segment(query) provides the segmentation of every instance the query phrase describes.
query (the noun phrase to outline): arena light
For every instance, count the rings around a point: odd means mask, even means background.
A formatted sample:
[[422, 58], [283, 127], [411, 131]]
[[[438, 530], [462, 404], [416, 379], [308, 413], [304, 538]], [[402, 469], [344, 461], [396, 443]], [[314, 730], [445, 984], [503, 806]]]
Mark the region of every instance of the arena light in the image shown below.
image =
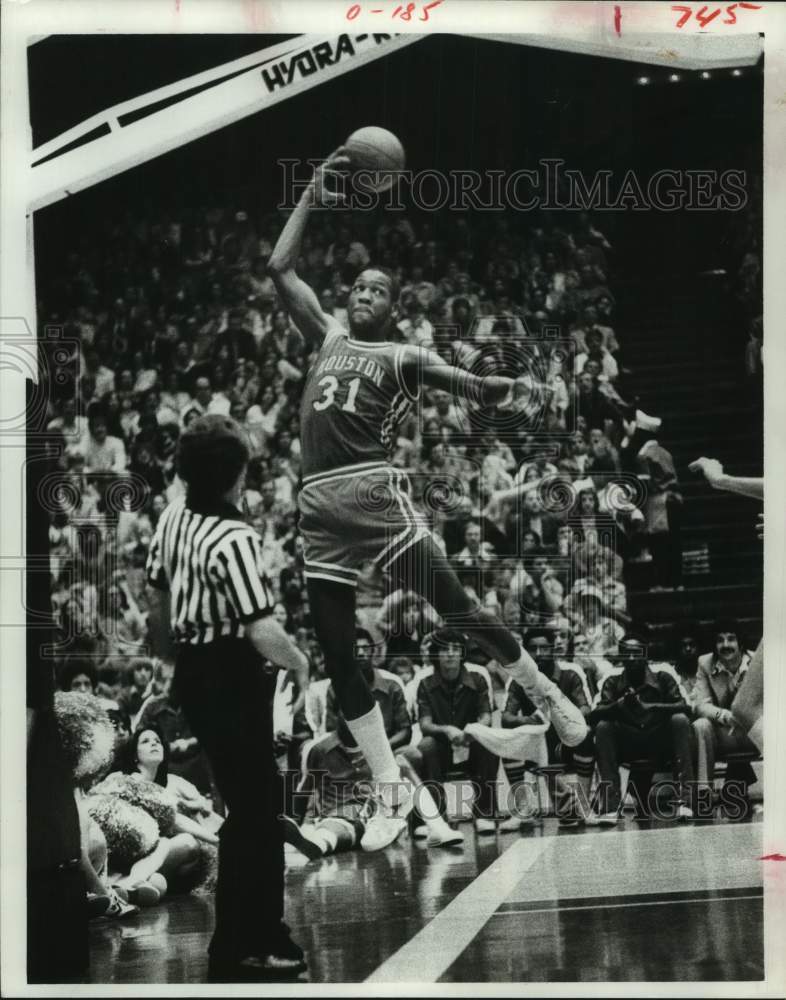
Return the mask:
[[732, 75], [736, 77], [738, 77], [742, 75], [742, 71], [739, 69], [736, 69], [732, 70]]
[[709, 79], [711, 78], [711, 74], [707, 71], [703, 71], [700, 75], [702, 79]]
[[669, 77], [669, 81], [673, 83], [680, 82], [681, 78], [680, 74], [675, 73], [671, 73]]
[[641, 76], [637, 79], [637, 83], [640, 85], [645, 85], [649, 83], [650, 81], [650, 77], [646, 76]]

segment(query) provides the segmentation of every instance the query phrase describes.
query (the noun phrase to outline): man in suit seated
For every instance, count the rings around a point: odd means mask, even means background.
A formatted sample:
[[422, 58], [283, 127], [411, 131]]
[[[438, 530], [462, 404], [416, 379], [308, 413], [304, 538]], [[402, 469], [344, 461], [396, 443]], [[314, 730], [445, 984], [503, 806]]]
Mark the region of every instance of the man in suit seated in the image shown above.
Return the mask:
[[[712, 652], [700, 656], [693, 693], [697, 718], [693, 723], [698, 745], [698, 783], [705, 788], [712, 786], [716, 759], [722, 759], [731, 754], [748, 753], [755, 757], [759, 755], [758, 748], [732, 718], [731, 706], [751, 663], [752, 654], [744, 650], [740, 637], [739, 625], [731, 620], [720, 620], [713, 627], [714, 646]], [[734, 815], [740, 818], [749, 814], [748, 786], [757, 779], [750, 763], [746, 761], [729, 763], [726, 774], [727, 792], [731, 787], [730, 782], [737, 782], [740, 794], [733, 796]]]

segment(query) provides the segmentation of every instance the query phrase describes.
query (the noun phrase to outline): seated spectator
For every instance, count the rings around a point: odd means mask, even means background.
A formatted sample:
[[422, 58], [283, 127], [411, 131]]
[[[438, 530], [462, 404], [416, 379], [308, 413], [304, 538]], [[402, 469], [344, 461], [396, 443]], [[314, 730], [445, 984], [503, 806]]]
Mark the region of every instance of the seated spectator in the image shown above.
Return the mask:
[[[124, 750], [122, 771], [111, 774], [92, 790], [95, 795], [88, 798], [88, 809], [95, 803], [95, 796], [108, 800], [109, 808], [100, 810], [103, 817], [111, 816], [113, 801], [131, 802], [150, 814], [159, 826], [159, 834], [152, 851], [132, 862], [128, 872], [114, 883], [125, 889], [131, 902], [141, 905], [156, 904], [170, 887], [174, 890], [192, 885], [193, 874], [201, 867], [200, 842], [218, 846], [217, 828], [222, 824], [219, 816], [212, 822], [203, 823], [188, 814], [192, 809], [197, 816], [202, 812], [209, 816], [209, 804], [199, 796], [184, 795], [176, 791], [183, 779], [172, 781], [168, 773], [168, 752], [166, 743], [155, 728], [147, 727], [136, 731]], [[111, 831], [102, 826], [111, 847]], [[90, 812], [101, 826], [102, 821], [95, 812]]]
[[558, 471], [557, 467], [551, 460], [554, 454], [552, 446], [543, 443], [537, 447], [533, 456], [522, 462], [515, 477], [515, 483], [527, 482], [530, 473], [534, 482], [547, 476], [556, 475]]
[[434, 337], [434, 328], [426, 317], [424, 308], [415, 294], [411, 293], [401, 300], [404, 316], [397, 324], [397, 328], [404, 342], [418, 346], [432, 346]]
[[574, 545], [572, 550], [575, 579], [588, 578], [593, 576], [595, 564], [599, 558], [605, 560], [608, 565], [608, 574], [616, 579], [622, 579], [624, 565], [621, 557], [609, 547], [600, 543], [598, 532], [594, 530], [588, 530], [581, 541]]
[[619, 418], [619, 411], [601, 391], [597, 378], [585, 369], [577, 376], [576, 385], [566, 417], [567, 426], [578, 425], [579, 418], [583, 418], [588, 427], [603, 427], [607, 420], [614, 420]]
[[594, 558], [583, 561], [584, 573], [576, 578], [571, 591], [571, 596], [579, 597], [589, 589], [596, 588], [600, 593], [604, 614], [617, 621], [627, 621], [627, 595], [624, 583], [614, 576], [614, 562], [611, 550], [603, 546], [597, 546]]
[[228, 360], [230, 365], [233, 370], [241, 359], [247, 360], [257, 358], [257, 346], [252, 332], [243, 326], [247, 315], [243, 308], [235, 307], [230, 310], [228, 316], [228, 327], [214, 339], [213, 356], [218, 357], [223, 348], [228, 348]]
[[424, 426], [427, 421], [436, 420], [442, 425], [448, 425], [455, 434], [465, 434], [469, 433], [470, 428], [466, 413], [454, 400], [450, 394], [443, 390], [432, 390], [430, 396], [434, 404], [423, 408], [421, 416]]
[[[706, 788], [712, 784], [716, 759], [741, 753], [759, 757], [758, 747], [736, 725], [729, 709], [750, 665], [752, 653], [744, 651], [740, 638], [740, 630], [737, 622], [721, 620], [715, 623], [713, 630], [713, 651], [699, 657], [694, 690], [695, 710], [698, 717], [693, 724], [697, 739], [699, 755], [698, 780], [700, 786]], [[725, 780], [739, 783], [749, 814], [748, 787], [756, 778], [749, 762], [729, 763]]]
[[530, 531], [535, 532], [541, 540], [544, 549], [556, 546], [557, 532], [561, 522], [558, 517], [544, 510], [543, 504], [540, 493], [537, 489], [532, 489], [524, 494], [521, 507], [520, 528], [521, 533]]
[[600, 491], [606, 484], [609, 476], [620, 472], [621, 468], [619, 453], [601, 428], [592, 428], [590, 434], [588, 460], [585, 466], [585, 474], [591, 478], [596, 490]]
[[[694, 712], [696, 708], [700, 639], [701, 632], [697, 623], [692, 621], [685, 620], [675, 623], [671, 637], [672, 651], [671, 660], [679, 677], [680, 682], [688, 697], [689, 703]], [[696, 776], [701, 780], [701, 765]]]
[[163, 470], [160, 462], [156, 459], [154, 442], [140, 435], [134, 443], [131, 461], [129, 467], [130, 471], [141, 477], [148, 485], [152, 495], [158, 495], [163, 493], [165, 489], [165, 482]]
[[98, 613], [98, 626], [107, 643], [107, 657], [138, 655], [144, 650], [147, 631], [146, 615], [142, 614], [133, 596], [130, 592], [122, 571], [117, 571], [112, 582], [99, 592]]
[[421, 648], [424, 640], [436, 627], [438, 619], [430, 605], [414, 592], [399, 589], [387, 596], [381, 606], [375, 624], [385, 638], [387, 657], [400, 656], [409, 656], [417, 665], [422, 662]]
[[434, 673], [420, 680], [417, 693], [418, 717], [423, 737], [417, 748], [417, 756], [412, 758], [416, 770], [435, 793], [440, 813], [444, 815], [445, 807], [444, 782], [453, 765], [466, 764], [467, 775], [476, 784], [478, 792], [472, 803], [476, 832], [483, 834], [495, 832], [494, 816], [496, 811], [495, 782], [500, 760], [464, 732], [467, 725], [474, 722], [491, 726], [491, 707], [487, 683], [483, 677], [467, 669], [464, 641], [460, 633], [449, 629], [441, 629], [434, 633], [432, 649], [437, 652], [433, 655]]
[[160, 660], [155, 665], [153, 677], [152, 692], [142, 703], [135, 726], [136, 731], [149, 725], [159, 731], [168, 748], [168, 771], [170, 778], [181, 777], [197, 787], [203, 794], [214, 793], [208, 765], [197, 739], [193, 734], [178, 702], [172, 691], [173, 665]]
[[513, 582], [515, 570], [509, 566], [502, 566], [494, 571], [490, 586], [486, 591], [483, 602], [485, 606], [491, 608], [508, 627], [515, 628], [519, 626], [521, 616], [519, 602], [513, 587]]
[[586, 351], [577, 354], [575, 358], [575, 371], [577, 375], [583, 372], [588, 361], [595, 361], [599, 363], [601, 375], [611, 382], [615, 381], [619, 375], [619, 369], [616, 361], [611, 353], [604, 345], [604, 334], [598, 327], [591, 327], [585, 334]]
[[59, 674], [59, 682], [61, 690], [92, 695], [96, 697], [99, 705], [105, 710], [121, 741], [128, 732], [128, 719], [116, 700], [99, 693], [98, 671], [90, 660], [77, 657], [67, 657], [66, 662]]
[[515, 576], [511, 586], [513, 594], [517, 596], [525, 621], [545, 621], [561, 610], [564, 599], [564, 590], [558, 575], [550, 566], [549, 555], [541, 551], [535, 551], [523, 561], [524, 573]]
[[624, 635], [625, 630], [610, 614], [604, 602], [603, 592], [596, 585], [587, 583], [575, 588], [564, 602], [564, 611], [572, 621], [575, 631], [582, 634], [586, 642], [588, 654], [603, 656], [617, 655], [618, 644]]
[[102, 405], [94, 403], [88, 407], [87, 422], [87, 434], [83, 441], [86, 472], [110, 472], [118, 474], [125, 473], [127, 462], [126, 452], [122, 439], [108, 434], [106, 413]]
[[409, 657], [399, 655], [390, 660], [389, 664], [390, 670], [402, 683], [406, 692], [406, 686], [415, 678], [415, 665]]
[[151, 659], [143, 657], [133, 658], [128, 667], [126, 685], [119, 699], [121, 708], [127, 715], [130, 721], [132, 729], [136, 728], [137, 719], [144, 703], [153, 693], [153, 677], [155, 666]]
[[60, 431], [65, 439], [67, 449], [70, 453], [75, 450], [84, 449], [88, 428], [88, 421], [86, 417], [76, 414], [76, 400], [71, 396], [64, 399], [59, 406], [59, 415], [47, 423], [47, 432]]
[[464, 548], [452, 558], [457, 565], [464, 567], [476, 567], [493, 561], [495, 557], [494, 549], [489, 542], [481, 540], [481, 525], [475, 521], [470, 521], [466, 526], [464, 532]]
[[589, 458], [588, 443], [584, 434], [580, 431], [575, 431], [564, 444], [562, 450], [562, 456], [559, 463], [559, 471], [569, 472], [574, 480], [584, 475]]
[[652, 764], [637, 785], [641, 804], [645, 810], [653, 773], [658, 766], [671, 764], [678, 789], [678, 819], [694, 817], [694, 768], [691, 741], [690, 709], [671, 669], [650, 667], [643, 642], [633, 635], [628, 635], [619, 644], [619, 666], [603, 679], [589, 719], [595, 726], [594, 734], [596, 754], [601, 781], [599, 788], [598, 822], [604, 825], [616, 825], [621, 806], [620, 763], [643, 758]]
[[575, 342], [577, 354], [587, 353], [586, 334], [592, 329], [600, 331], [602, 338], [602, 346], [612, 354], [616, 354], [619, 350], [619, 345], [613, 329], [605, 321], [610, 317], [613, 310], [613, 305], [610, 298], [605, 296], [595, 304], [588, 305], [584, 308], [580, 324], [571, 330], [571, 336]]
[[115, 378], [114, 371], [110, 369], [101, 362], [99, 354], [96, 349], [89, 347], [84, 351], [85, 368], [83, 374], [91, 378], [94, 383], [94, 391], [93, 396], [97, 401], [115, 390]]

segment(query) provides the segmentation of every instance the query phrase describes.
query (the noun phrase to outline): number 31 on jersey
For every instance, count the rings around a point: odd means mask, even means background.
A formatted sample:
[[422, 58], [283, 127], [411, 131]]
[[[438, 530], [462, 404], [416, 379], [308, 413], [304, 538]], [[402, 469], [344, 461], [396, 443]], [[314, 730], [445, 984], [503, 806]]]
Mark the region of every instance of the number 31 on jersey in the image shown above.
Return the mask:
[[[337, 403], [335, 396], [340, 381], [333, 375], [326, 375], [317, 383], [322, 389], [323, 394], [321, 399], [313, 403], [314, 410], [322, 411]], [[340, 408], [347, 412], [356, 413], [355, 402], [360, 385], [361, 379], [357, 377], [349, 381], [349, 389], [346, 400]]]

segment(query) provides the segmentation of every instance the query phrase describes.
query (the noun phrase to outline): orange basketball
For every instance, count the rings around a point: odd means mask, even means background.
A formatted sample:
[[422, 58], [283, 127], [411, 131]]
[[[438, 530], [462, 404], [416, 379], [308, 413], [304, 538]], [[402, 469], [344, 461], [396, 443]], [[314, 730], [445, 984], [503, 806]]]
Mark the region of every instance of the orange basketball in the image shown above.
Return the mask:
[[386, 129], [374, 126], [367, 126], [354, 131], [346, 140], [345, 145], [351, 156], [354, 169], [371, 171], [378, 175], [368, 182], [370, 187], [379, 192], [389, 189], [396, 181], [395, 171], [403, 170], [405, 163], [405, 153], [402, 143], [393, 133]]

